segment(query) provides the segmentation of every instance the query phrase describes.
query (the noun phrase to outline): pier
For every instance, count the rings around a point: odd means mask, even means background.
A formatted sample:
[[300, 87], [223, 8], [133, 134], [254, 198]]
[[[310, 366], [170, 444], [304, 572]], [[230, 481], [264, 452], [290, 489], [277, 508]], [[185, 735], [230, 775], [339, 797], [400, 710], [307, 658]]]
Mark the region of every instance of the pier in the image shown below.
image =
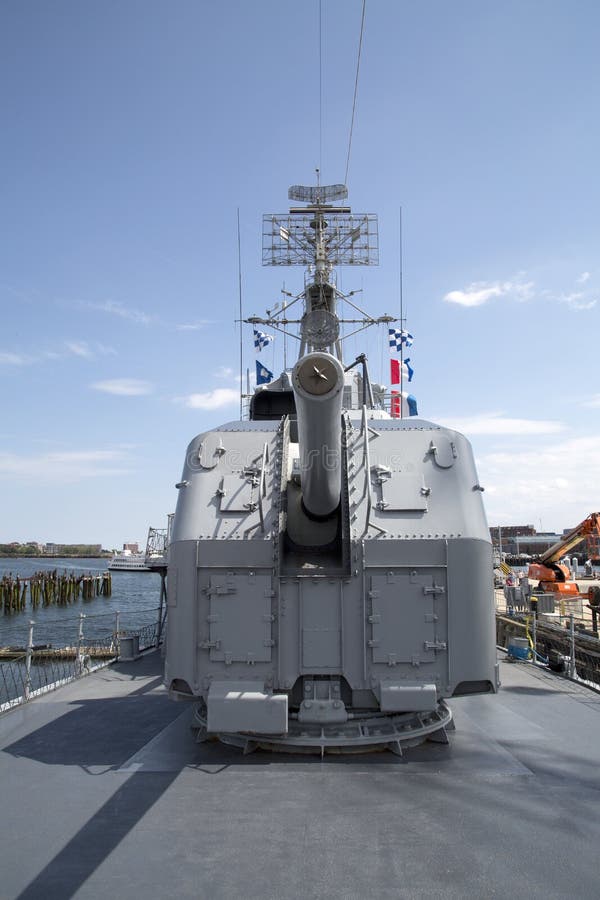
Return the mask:
[[[118, 642], [116, 641], [110, 646], [83, 646], [79, 648], [76, 646], [55, 648], [51, 646], [34, 646], [31, 650], [29, 656], [32, 662], [42, 662], [52, 660], [75, 660], [84, 657], [88, 657], [92, 660], [109, 660], [115, 658], [118, 654]], [[27, 647], [10, 647], [0, 647], [0, 661], [4, 660], [13, 661], [27, 658], [28, 652]]]

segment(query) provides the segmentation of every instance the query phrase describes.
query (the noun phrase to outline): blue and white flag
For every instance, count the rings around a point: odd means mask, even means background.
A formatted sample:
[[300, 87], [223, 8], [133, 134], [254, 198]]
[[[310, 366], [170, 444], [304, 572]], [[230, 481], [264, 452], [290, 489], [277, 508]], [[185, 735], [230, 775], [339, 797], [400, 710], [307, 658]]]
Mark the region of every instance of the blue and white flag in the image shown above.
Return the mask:
[[415, 397], [410, 393], [407, 397], [407, 401], [409, 409], [409, 416], [418, 416], [417, 402]]
[[402, 329], [389, 328], [389, 343], [391, 351], [400, 352], [403, 344], [407, 348], [411, 347], [414, 339], [412, 334]]
[[410, 365], [410, 358], [405, 358], [403, 361], [406, 367], [408, 374], [408, 382], [411, 382], [413, 377], [414, 371], [412, 367]]
[[261, 364], [257, 359], [256, 361], [256, 381], [257, 385], [266, 384], [272, 381], [274, 377], [272, 372], [267, 368]]
[[259, 330], [254, 329], [254, 345], [257, 353], [259, 352], [267, 346], [274, 340], [274, 336], [265, 333]]

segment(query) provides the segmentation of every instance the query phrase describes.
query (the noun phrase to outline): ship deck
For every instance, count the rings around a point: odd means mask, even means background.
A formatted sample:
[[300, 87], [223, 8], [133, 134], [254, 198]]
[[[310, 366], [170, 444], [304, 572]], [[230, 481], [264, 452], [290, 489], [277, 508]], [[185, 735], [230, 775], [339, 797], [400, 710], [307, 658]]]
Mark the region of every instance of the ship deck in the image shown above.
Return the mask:
[[171, 702], [161, 684], [161, 657], [154, 652], [134, 662], [114, 665], [0, 716], [0, 778], [4, 829], [0, 849], [0, 897], [24, 900], [80, 898], [337, 898], [446, 898], [527, 896], [531, 898], [597, 897], [600, 891], [597, 858], [600, 841], [600, 694], [538, 668], [501, 659], [502, 690], [498, 695], [469, 697], [451, 702], [456, 724], [449, 746], [430, 743], [407, 750], [401, 759], [388, 752], [362, 757], [296, 757], [257, 752], [248, 756], [218, 743], [196, 744], [190, 729], [191, 707]]

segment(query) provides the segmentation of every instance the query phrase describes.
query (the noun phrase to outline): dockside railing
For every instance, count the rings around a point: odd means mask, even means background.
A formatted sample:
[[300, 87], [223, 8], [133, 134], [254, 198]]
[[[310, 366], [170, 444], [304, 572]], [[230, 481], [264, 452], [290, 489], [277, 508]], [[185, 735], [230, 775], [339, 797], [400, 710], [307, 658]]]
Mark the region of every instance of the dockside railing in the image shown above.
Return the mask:
[[543, 663], [558, 674], [566, 675], [583, 681], [600, 689], [600, 639], [584, 627], [582, 622], [576, 620], [576, 615], [572, 612], [553, 621], [546, 615], [526, 614], [522, 612], [509, 614], [496, 611], [496, 643], [499, 648], [510, 652], [511, 638], [526, 638], [530, 646], [529, 661], [533, 663]]

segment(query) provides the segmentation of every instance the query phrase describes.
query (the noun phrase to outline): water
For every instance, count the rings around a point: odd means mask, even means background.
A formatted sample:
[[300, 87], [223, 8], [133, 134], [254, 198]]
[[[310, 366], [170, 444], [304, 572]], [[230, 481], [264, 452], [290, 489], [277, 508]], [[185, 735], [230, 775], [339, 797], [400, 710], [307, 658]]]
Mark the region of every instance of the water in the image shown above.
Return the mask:
[[[160, 599], [160, 578], [157, 573], [143, 572], [114, 572], [112, 576], [112, 597], [97, 596], [89, 600], [80, 599], [66, 606], [31, 607], [28, 593], [25, 611], [8, 615], [0, 611], [0, 646], [26, 647], [30, 621], [34, 620], [33, 645], [50, 645], [55, 648], [77, 646], [82, 627], [82, 647], [115, 648], [114, 638], [117, 629], [122, 637], [129, 632], [138, 634], [140, 648], [156, 644], [158, 629], [157, 623]], [[24, 695], [26, 681], [32, 691], [67, 680], [82, 673], [80, 668], [81, 662], [74, 659], [61, 660], [53, 657], [45, 660], [34, 660], [28, 676], [24, 660], [0, 661], [0, 707]], [[0, 559], [0, 579], [6, 572], [25, 579], [40, 571], [72, 572], [99, 575], [106, 572], [109, 561], [94, 559]]]
[[[116, 611], [119, 611], [119, 628], [127, 630], [135, 630], [156, 621], [160, 598], [160, 578], [157, 573], [145, 572], [112, 572], [112, 596], [108, 598], [101, 596], [85, 601], [81, 599], [66, 606], [55, 606], [32, 608], [29, 604], [29, 591], [26, 610], [21, 613], [5, 614], [0, 611], [0, 646], [25, 646], [27, 642], [29, 621], [34, 620], [34, 644], [48, 643], [57, 647], [77, 644], [79, 625], [79, 614], [84, 613], [83, 627], [84, 638], [101, 639], [115, 630]], [[108, 559], [48, 559], [31, 558], [27, 559], [0, 559], [0, 578], [8, 572], [26, 579], [38, 571], [51, 570], [97, 574], [107, 572]]]

